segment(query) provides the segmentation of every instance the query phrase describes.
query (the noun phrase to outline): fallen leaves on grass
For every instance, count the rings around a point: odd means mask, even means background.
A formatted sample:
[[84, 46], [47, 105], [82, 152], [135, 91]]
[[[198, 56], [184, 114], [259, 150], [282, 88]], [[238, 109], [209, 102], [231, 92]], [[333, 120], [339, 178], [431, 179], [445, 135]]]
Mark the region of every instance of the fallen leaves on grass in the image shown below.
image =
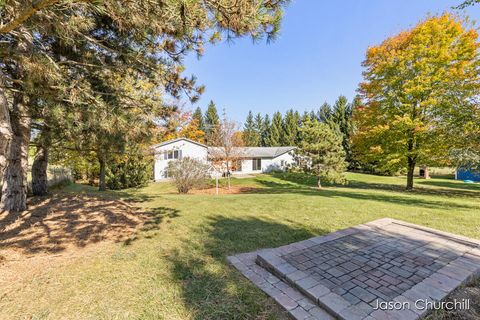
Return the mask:
[[[48, 253], [54, 253], [81, 248], [91, 244], [106, 240], [115, 241], [120, 241], [131, 235], [147, 218], [136, 209], [124, 201], [83, 194], [73, 195], [60, 193], [47, 198], [33, 198], [28, 210], [20, 214], [4, 212], [0, 214], [0, 249], [4, 252], [14, 250], [23, 254]], [[5, 258], [8, 260], [8, 253]]]

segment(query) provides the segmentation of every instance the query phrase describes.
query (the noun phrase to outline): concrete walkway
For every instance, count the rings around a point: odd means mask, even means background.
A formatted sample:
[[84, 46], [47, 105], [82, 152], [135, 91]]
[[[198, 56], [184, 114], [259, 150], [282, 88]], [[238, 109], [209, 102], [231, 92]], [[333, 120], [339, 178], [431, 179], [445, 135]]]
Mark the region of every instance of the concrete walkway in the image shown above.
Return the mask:
[[[480, 275], [480, 241], [459, 236], [391, 219], [381, 219], [369, 223], [273, 249], [268, 249], [229, 257], [229, 261], [241, 272], [261, 289], [274, 299], [296, 319], [418, 319], [429, 311], [424, 302], [440, 301], [458, 286]], [[382, 310], [388, 307], [394, 307], [394, 310]]]

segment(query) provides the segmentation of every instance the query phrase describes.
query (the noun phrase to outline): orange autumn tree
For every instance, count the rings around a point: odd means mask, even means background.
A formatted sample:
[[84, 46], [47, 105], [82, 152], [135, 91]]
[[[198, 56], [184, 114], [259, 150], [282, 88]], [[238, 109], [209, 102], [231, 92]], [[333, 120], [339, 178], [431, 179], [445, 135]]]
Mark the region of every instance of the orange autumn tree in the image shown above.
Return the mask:
[[185, 112], [179, 111], [172, 116], [169, 120], [167, 133], [163, 137], [162, 141], [167, 141], [173, 139], [182, 137], [185, 138], [202, 143], [206, 142], [205, 141], [205, 132], [200, 129], [199, 124], [197, 119], [193, 118], [191, 112]]
[[403, 170], [407, 171], [407, 190], [413, 189], [414, 166], [446, 157], [446, 153], [452, 140], [446, 129], [452, 119], [468, 116], [462, 111], [469, 109], [464, 107], [478, 94], [479, 84], [479, 50], [478, 35], [475, 29], [466, 27], [467, 22], [449, 14], [427, 18], [411, 29], [387, 39], [379, 45], [368, 48], [364, 63], [364, 80], [360, 85], [359, 92], [362, 100], [353, 111], [356, 130], [353, 140], [356, 156], [359, 161], [365, 163], [374, 163], [383, 170], [393, 172]]

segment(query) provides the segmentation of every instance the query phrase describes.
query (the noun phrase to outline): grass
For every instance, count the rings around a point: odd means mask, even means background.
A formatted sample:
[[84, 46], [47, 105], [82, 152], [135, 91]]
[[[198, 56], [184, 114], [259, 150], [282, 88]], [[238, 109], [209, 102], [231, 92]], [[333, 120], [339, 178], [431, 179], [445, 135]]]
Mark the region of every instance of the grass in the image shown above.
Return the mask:
[[[216, 196], [210, 195], [178, 195], [172, 186], [166, 183], [156, 183], [140, 189], [105, 193], [107, 197], [131, 199], [152, 213], [152, 220], [128, 240], [122, 243], [103, 243], [84, 249], [80, 255], [67, 260], [46, 262], [42, 270], [18, 275], [15, 281], [3, 283], [0, 275], [0, 318], [67, 319], [273, 319], [283, 318], [281, 311], [268, 300], [265, 295], [227, 264], [226, 257], [232, 254], [282, 245], [384, 217], [390, 217], [480, 239], [480, 185], [465, 184], [447, 179], [416, 180], [416, 191], [404, 192], [405, 177], [384, 177], [348, 173], [349, 185], [340, 187], [328, 187], [321, 191], [314, 189], [315, 179], [304, 175], [294, 174], [275, 174], [232, 180], [232, 184], [259, 188], [252, 193]], [[97, 193], [93, 188], [72, 184], [64, 190], [70, 193]]]

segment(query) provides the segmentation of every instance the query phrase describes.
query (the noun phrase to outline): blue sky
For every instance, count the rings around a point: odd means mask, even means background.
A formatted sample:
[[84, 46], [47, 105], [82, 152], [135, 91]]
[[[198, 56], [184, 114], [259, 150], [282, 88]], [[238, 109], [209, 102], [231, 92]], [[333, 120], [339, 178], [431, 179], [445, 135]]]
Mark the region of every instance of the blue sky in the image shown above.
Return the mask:
[[[272, 43], [252, 43], [251, 39], [237, 39], [232, 43], [222, 42], [214, 46], [208, 46], [204, 56], [199, 59], [193, 56], [187, 57], [185, 74], [195, 74], [199, 82], [207, 87], [199, 102], [193, 105], [187, 105], [186, 109], [193, 109], [199, 106], [204, 110], [210, 100], [214, 100], [220, 113], [224, 107], [230, 118], [243, 122], [249, 110], [271, 114], [277, 110], [282, 112], [291, 108], [301, 111], [316, 109], [325, 101], [332, 103], [342, 93], [351, 100], [362, 77], [362, 63], [367, 46], [378, 44], [384, 39], [414, 25], [429, 14], [441, 13], [462, 2], [462, 0], [348, 0], [341, 1], [310, 0], [294, 0], [287, 8], [278, 39]], [[461, 11], [473, 20], [480, 20], [480, 5]], [[480, 27], [480, 21], [475, 26]]]

